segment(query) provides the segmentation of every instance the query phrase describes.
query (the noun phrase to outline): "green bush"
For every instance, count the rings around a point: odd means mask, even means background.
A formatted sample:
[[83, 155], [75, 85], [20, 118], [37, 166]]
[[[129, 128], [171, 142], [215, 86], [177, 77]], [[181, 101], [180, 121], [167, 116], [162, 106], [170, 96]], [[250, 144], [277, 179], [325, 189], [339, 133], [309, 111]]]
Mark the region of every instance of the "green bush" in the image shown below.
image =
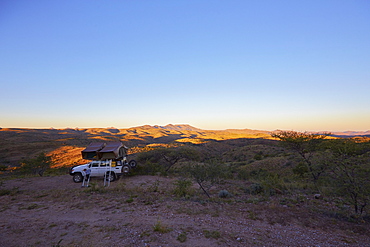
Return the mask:
[[259, 168], [261, 169], [256, 170], [252, 170], [250, 173], [250, 177], [256, 178], [257, 179], [261, 179], [266, 178], [269, 174], [269, 172], [265, 169]]
[[251, 194], [256, 195], [264, 192], [264, 189], [261, 184], [257, 183], [254, 183], [250, 185], [249, 188], [246, 189], [246, 192]]
[[165, 170], [163, 166], [158, 165], [158, 163], [154, 163], [150, 161], [148, 161], [141, 165], [140, 167], [136, 168], [136, 174], [143, 175], [156, 175], [161, 174], [162, 176], [165, 172]]
[[16, 187], [12, 189], [0, 189], [0, 196], [9, 195], [14, 195], [18, 193], [19, 193], [19, 189]]
[[258, 152], [258, 153], [254, 155], [254, 159], [257, 160], [262, 160], [263, 158], [263, 152], [262, 151]]
[[221, 183], [220, 182], [220, 180], [225, 177], [225, 172], [227, 168], [222, 164], [218, 163], [213, 163], [215, 164], [210, 163], [204, 164], [198, 163], [188, 168], [191, 176], [200, 187], [207, 196], [209, 198], [211, 197], [209, 193], [210, 188], [215, 184]]
[[204, 230], [203, 232], [205, 237], [208, 238], [212, 238], [217, 239], [221, 237], [221, 235], [219, 231], [214, 231]]
[[131, 203], [135, 200], [131, 197], [124, 202], [128, 203]]
[[193, 183], [189, 180], [183, 179], [179, 179], [174, 183], [175, 185], [175, 187], [173, 191], [174, 194], [179, 197], [186, 197], [186, 196], [191, 194], [192, 192], [191, 188], [192, 184]]
[[184, 232], [183, 232], [179, 234], [177, 238], [178, 241], [182, 243], [186, 241], [187, 239], [187, 234]]
[[166, 226], [165, 226], [159, 219], [153, 227], [153, 231], [161, 233], [167, 233], [171, 231], [172, 231], [172, 229]]
[[27, 174], [37, 174], [41, 176], [43, 176], [44, 172], [49, 168], [50, 168], [53, 163], [51, 157], [46, 155], [43, 151], [36, 158], [24, 160], [21, 163], [20, 172]]
[[232, 197], [232, 194], [230, 193], [226, 190], [223, 190], [219, 191], [219, 195], [218, 193], [219, 198], [228, 198]]
[[299, 175], [301, 177], [305, 177], [303, 176], [309, 172], [309, 171], [306, 165], [302, 162], [300, 162], [300, 163], [296, 165], [293, 169], [293, 173]]

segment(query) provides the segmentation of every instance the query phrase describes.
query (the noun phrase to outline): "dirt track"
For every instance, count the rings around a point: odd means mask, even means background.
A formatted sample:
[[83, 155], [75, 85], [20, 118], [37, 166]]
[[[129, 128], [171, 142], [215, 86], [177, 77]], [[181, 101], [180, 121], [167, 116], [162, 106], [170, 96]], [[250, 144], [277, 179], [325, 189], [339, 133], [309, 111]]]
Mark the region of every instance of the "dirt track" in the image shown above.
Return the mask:
[[290, 208], [279, 205], [256, 204], [233, 200], [217, 200], [213, 201], [177, 199], [170, 192], [174, 179], [154, 176], [144, 176], [126, 177], [112, 183], [109, 188], [104, 188], [102, 179], [92, 179], [93, 188], [81, 188], [81, 184], [75, 184], [69, 175], [54, 177], [37, 177], [4, 181], [1, 189], [10, 190], [8, 194], [0, 197], [0, 246], [58, 246], [90, 246], [370, 246], [369, 226], [351, 223], [338, 227], [338, 221], [332, 220], [332, 228], [318, 224], [312, 214], [300, 219], [300, 208]]

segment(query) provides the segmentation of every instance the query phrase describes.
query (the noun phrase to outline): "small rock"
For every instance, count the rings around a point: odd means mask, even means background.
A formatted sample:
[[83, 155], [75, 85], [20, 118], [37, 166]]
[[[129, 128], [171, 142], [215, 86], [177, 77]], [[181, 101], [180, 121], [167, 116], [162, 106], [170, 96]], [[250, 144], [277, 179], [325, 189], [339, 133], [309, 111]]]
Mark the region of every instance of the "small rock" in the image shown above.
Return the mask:
[[322, 197], [322, 195], [320, 194], [315, 194], [314, 197], [316, 199], [321, 199]]

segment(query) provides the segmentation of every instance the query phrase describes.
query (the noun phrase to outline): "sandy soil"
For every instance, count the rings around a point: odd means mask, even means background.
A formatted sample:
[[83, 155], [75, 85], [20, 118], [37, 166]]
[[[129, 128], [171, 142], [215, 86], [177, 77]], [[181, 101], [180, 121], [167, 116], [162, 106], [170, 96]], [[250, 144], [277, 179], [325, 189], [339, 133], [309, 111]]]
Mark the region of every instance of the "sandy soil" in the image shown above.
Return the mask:
[[17, 179], [4, 181], [0, 188], [10, 193], [0, 196], [0, 246], [370, 246], [369, 224], [350, 223], [328, 218], [325, 225], [314, 212], [302, 214], [303, 206], [289, 207], [277, 204], [247, 202], [242, 199], [220, 199], [209, 201], [201, 198], [188, 200], [177, 198], [170, 193], [175, 178], [148, 176], [125, 177], [111, 183], [110, 188], [103, 188], [103, 179], [92, 179], [90, 188], [81, 188], [81, 184], [74, 183], [69, 175], [53, 177], [40, 177]]

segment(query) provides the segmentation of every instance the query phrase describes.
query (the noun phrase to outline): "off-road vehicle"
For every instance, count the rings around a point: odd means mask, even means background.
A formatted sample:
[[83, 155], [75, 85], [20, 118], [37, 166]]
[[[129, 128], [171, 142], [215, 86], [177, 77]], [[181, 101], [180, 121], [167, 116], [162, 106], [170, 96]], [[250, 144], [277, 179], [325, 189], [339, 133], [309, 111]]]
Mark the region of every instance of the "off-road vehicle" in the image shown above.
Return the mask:
[[91, 169], [90, 177], [106, 177], [110, 182], [114, 181], [120, 177], [121, 175], [125, 175], [129, 173], [131, 169], [136, 167], [136, 161], [132, 160], [128, 163], [124, 160], [120, 161], [112, 161], [106, 160], [102, 161], [98, 160], [96, 161], [92, 161], [86, 164], [77, 166], [71, 168], [70, 173], [73, 177], [73, 181], [77, 183], [82, 182], [83, 178], [84, 170]]
[[70, 169], [70, 173], [73, 177], [73, 181], [77, 183], [82, 182], [86, 171], [89, 169], [90, 171], [90, 177], [104, 177], [109, 181], [113, 181], [119, 178], [121, 175], [128, 174], [130, 170], [136, 167], [136, 161], [134, 160], [127, 162], [127, 155], [128, 148], [120, 142], [113, 142], [105, 143], [97, 142], [91, 144], [81, 152], [83, 159], [93, 160], [86, 164], [73, 167]]

